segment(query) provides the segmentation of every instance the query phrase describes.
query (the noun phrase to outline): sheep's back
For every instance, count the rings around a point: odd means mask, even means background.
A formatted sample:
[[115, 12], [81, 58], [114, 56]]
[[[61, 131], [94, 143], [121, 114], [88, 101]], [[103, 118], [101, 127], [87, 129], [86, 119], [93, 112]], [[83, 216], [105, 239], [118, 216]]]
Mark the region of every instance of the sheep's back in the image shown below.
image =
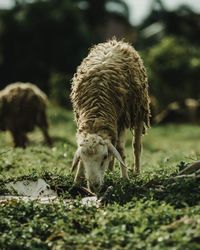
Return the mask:
[[[113, 114], [113, 108], [118, 121], [118, 126], [134, 128], [138, 120], [142, 120], [146, 126], [149, 126], [149, 108], [148, 87], [146, 71], [142, 61], [139, 55], [132, 46], [121, 41], [119, 42], [114, 39], [106, 43], [100, 44], [92, 48], [88, 56], [86, 57], [78, 68], [73, 80], [71, 97], [77, 121], [82, 111], [90, 109], [92, 110], [92, 106], [96, 105], [98, 107], [96, 111], [97, 113], [106, 108], [109, 114], [108, 107], [110, 105], [110, 113]], [[105, 102], [104, 108], [103, 106], [103, 102]]]
[[34, 85], [29, 83], [15, 83], [9, 85], [2, 91], [2, 95], [4, 100], [4, 113], [6, 128], [11, 130], [15, 129], [19, 129], [25, 132], [32, 131], [35, 125], [39, 123], [42, 115], [43, 116], [45, 112], [47, 99], [46, 95], [38, 88]]

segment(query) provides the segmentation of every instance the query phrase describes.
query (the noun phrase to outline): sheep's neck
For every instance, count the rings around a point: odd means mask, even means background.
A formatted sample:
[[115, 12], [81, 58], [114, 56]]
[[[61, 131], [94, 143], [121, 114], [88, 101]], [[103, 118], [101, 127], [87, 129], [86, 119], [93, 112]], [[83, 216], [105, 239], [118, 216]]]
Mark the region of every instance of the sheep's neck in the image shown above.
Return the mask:
[[99, 135], [103, 138], [105, 139], [108, 138], [112, 138], [112, 140], [115, 140], [116, 136], [117, 127], [116, 123], [116, 119], [112, 113], [112, 117], [109, 112], [107, 114], [106, 112], [102, 113], [97, 111], [95, 114], [82, 114], [80, 117], [79, 122], [80, 120], [79, 127], [79, 133], [85, 132], [90, 133], [95, 133]]

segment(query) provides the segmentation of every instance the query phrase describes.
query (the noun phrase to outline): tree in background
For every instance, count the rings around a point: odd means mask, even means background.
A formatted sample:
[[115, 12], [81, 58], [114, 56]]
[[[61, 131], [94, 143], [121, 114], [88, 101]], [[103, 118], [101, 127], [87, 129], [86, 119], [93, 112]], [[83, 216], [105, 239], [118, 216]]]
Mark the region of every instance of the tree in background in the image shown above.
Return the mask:
[[78, 61], [83, 57], [90, 40], [88, 29], [79, 10], [72, 0], [68, 1], [63, 0], [55, 1], [38, 1], [27, 4], [17, 2], [14, 8], [10, 10], [5, 10], [0, 13], [1, 21], [0, 40], [2, 51], [2, 58], [0, 66], [1, 83], [6, 84], [16, 80], [36, 82], [43, 90], [48, 91], [48, 82], [50, 77], [53, 72], [63, 72], [72, 74], [73, 73]]
[[186, 98], [191, 97], [196, 98], [196, 99], [200, 98], [200, 86], [199, 82], [200, 76], [200, 52], [199, 47], [192, 45], [183, 39], [171, 36], [163, 38], [161, 42], [155, 45], [147, 51], [146, 60], [148, 67], [150, 86], [151, 91], [158, 99], [161, 105], [164, 106], [172, 101], [178, 100], [180, 101]]
[[200, 36], [198, 35], [200, 30], [200, 15], [194, 12], [187, 6], [183, 5], [175, 10], [171, 11], [167, 10], [165, 6], [161, 0], [154, 0], [152, 4], [152, 9], [148, 17], [142, 23], [139, 28], [140, 32], [139, 41], [141, 48], [145, 48], [160, 41], [164, 37], [170, 35], [179, 37], [187, 40], [187, 41], [198, 45], [200, 41]]
[[[108, 28], [110, 18], [111, 19], [115, 19], [116, 24], [117, 26], [117, 21], [118, 19], [120, 23], [123, 23], [125, 27], [129, 28], [131, 27], [132, 28], [129, 22], [129, 10], [127, 4], [122, 0], [84, 0], [86, 1], [80, 0], [75, 0], [80, 4], [78, 5], [84, 4], [85, 8], [84, 9], [84, 13], [88, 25], [93, 32], [93, 39], [95, 43], [106, 39], [106, 31]], [[127, 35], [128, 31], [128, 30], [123, 32], [123, 37]], [[120, 29], [119, 25], [117, 28]], [[116, 34], [117, 36], [117, 32], [115, 29]], [[107, 36], [111, 35], [113, 34], [107, 34], [109, 35]]]
[[[37, 84], [41, 88], [60, 104], [66, 104], [66, 97], [70, 91], [70, 81], [77, 67], [83, 58], [87, 55], [89, 47], [96, 43], [101, 42], [115, 35], [119, 38], [125, 37], [128, 41], [133, 42], [137, 49], [145, 50], [144, 56], [144, 60], [149, 69], [151, 92], [159, 98], [162, 105], [164, 105], [180, 96], [181, 98], [190, 97], [200, 98], [199, 89], [197, 81], [198, 76], [199, 54], [199, 28], [200, 15], [194, 13], [189, 9], [184, 6], [177, 10], [173, 11], [168, 11], [163, 4], [161, 0], [155, 0], [152, 7], [152, 12], [139, 28], [138, 36], [129, 22], [129, 13], [127, 5], [121, 0], [37, 0], [33, 1], [23, 0], [15, 0], [15, 6], [9, 10], [0, 10], [0, 89], [10, 82], [19, 81], [30, 81]], [[180, 88], [182, 88], [181, 95], [177, 94]], [[134, 41], [137, 36], [137, 45]]]
[[182, 6], [176, 10], [172, 11], [168, 11], [161, 0], [155, 0], [153, 3], [152, 10], [150, 14], [140, 27], [140, 35], [139, 39], [140, 43], [140, 48], [145, 51], [144, 56], [145, 61], [148, 67], [150, 87], [151, 92], [159, 101], [161, 107], [166, 106], [169, 102], [179, 100], [181, 101], [187, 97], [200, 99], [200, 86], [199, 82], [200, 76], [200, 49], [199, 45], [200, 39], [199, 35], [200, 29], [200, 15], [193, 13], [187, 6]]

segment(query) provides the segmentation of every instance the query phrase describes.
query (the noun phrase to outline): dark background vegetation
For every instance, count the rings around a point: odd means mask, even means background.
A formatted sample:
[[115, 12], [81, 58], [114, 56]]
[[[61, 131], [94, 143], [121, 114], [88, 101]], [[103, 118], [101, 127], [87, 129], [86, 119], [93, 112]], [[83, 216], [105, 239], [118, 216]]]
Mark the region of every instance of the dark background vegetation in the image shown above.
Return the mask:
[[70, 106], [69, 96], [70, 88], [70, 80], [75, 72], [77, 67], [88, 52], [88, 48], [97, 43], [102, 42], [114, 35], [118, 38], [125, 38], [125, 40], [132, 43], [141, 53], [148, 70], [150, 90], [151, 94], [155, 95], [159, 101], [162, 107], [172, 101], [179, 99], [183, 99], [187, 97], [200, 98], [200, 50], [199, 46], [200, 38], [200, 15], [192, 12], [187, 6], [183, 6], [173, 11], [168, 11], [163, 4], [161, 0], [155, 0], [149, 15], [140, 25], [136, 26], [130, 23], [129, 18], [130, 13], [128, 7], [123, 0], [37, 0], [31, 1], [19, 0], [15, 0], [12, 9], [0, 10], [0, 89], [12, 82], [19, 81], [27, 81], [35, 83], [51, 97], [56, 102], [69, 108]]

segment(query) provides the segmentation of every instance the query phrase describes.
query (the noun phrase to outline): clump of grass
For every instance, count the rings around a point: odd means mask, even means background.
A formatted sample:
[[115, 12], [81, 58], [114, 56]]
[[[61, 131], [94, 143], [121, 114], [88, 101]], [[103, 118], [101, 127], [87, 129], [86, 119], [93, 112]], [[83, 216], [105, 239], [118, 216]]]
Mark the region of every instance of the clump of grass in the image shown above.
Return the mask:
[[73, 204], [73, 210], [62, 203], [51, 205], [40, 205], [36, 203], [12, 202], [1, 208], [1, 212], [2, 219], [0, 223], [2, 234], [0, 240], [0, 245], [1, 249], [31, 249], [35, 248], [44, 249], [78, 249], [116, 249], [115, 245], [120, 249], [139, 249], [143, 248], [147, 249], [161, 249], [174, 246], [174, 249], [182, 249], [183, 245], [187, 249], [198, 249], [199, 235], [200, 224], [199, 207], [180, 209], [176, 209], [171, 205], [164, 202], [160, 202], [140, 199], [134, 202], [130, 202], [123, 206], [115, 204], [100, 208], [82, 206], [77, 202]]
[[[107, 201], [107, 202], [112, 204], [117, 203], [122, 205], [128, 203], [128, 202], [142, 199], [147, 200], [164, 201], [177, 207], [182, 207], [196, 205], [199, 203], [200, 191], [200, 184], [198, 180], [190, 179], [178, 179], [175, 181], [162, 175], [162, 173], [159, 177], [159, 172], [157, 173], [156, 178], [152, 178], [149, 173], [143, 174], [142, 176], [138, 176], [130, 175], [130, 180], [123, 180], [119, 178], [119, 174], [116, 170], [116, 172], [112, 173], [106, 175], [104, 187], [98, 195], [100, 197], [105, 191], [108, 186], [113, 186], [113, 190]], [[55, 190], [61, 198], [75, 199], [80, 196], [84, 196], [87, 195], [78, 188], [73, 184], [73, 176], [70, 174], [65, 176], [52, 174], [51, 172], [45, 171], [40, 174], [39, 175], [35, 169], [30, 175], [18, 177], [13, 179], [11, 178], [0, 182], [1, 190], [0, 194], [9, 194], [4, 186], [5, 183], [11, 181], [34, 180], [41, 178], [43, 179], [50, 185], [51, 189]]]

